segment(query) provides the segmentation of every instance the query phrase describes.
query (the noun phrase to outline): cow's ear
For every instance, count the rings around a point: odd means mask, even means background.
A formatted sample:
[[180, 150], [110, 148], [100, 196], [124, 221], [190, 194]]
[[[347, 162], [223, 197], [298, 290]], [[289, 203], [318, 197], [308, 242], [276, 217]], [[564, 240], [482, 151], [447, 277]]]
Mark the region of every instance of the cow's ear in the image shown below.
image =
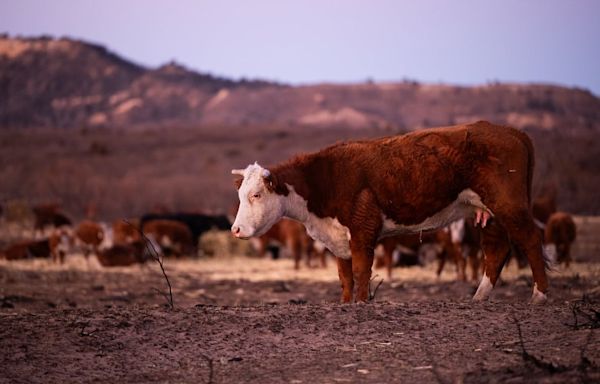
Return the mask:
[[239, 190], [243, 182], [244, 178], [243, 177], [241, 178], [237, 178], [234, 180], [234, 184], [237, 190]]
[[263, 179], [266, 187], [269, 192], [274, 192], [281, 195], [287, 196], [289, 192], [287, 187], [284, 183], [280, 182], [276, 175], [273, 174], [267, 170], [263, 173]]

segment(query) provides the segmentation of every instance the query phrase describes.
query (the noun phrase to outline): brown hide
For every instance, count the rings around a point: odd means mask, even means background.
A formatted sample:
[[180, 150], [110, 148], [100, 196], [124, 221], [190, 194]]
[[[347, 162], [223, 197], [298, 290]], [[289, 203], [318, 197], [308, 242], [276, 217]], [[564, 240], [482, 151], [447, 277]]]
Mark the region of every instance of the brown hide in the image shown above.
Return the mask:
[[146, 261], [144, 254], [145, 243], [141, 240], [125, 244], [116, 244], [112, 247], [105, 250], [100, 251], [97, 255], [98, 260], [101, 265], [105, 267], [123, 266], [127, 266], [139, 263], [141, 264]]
[[160, 245], [163, 246], [165, 238], [171, 243], [169, 250], [177, 256], [193, 253], [195, 246], [193, 236], [188, 226], [178, 221], [172, 220], [152, 220], [145, 223], [142, 230], [144, 234], [151, 234]]
[[[299, 269], [302, 255], [306, 255], [306, 265], [310, 266], [312, 257], [314, 252], [313, 241], [308, 235], [303, 225], [299, 222], [288, 219], [282, 219], [274, 225], [263, 235], [259, 237], [260, 243], [260, 247], [259, 254], [264, 255], [266, 248], [272, 240], [284, 246], [293, 254], [295, 265], [295, 269]], [[321, 266], [326, 266], [326, 260], [325, 262], [326, 252], [320, 252]]]
[[115, 220], [112, 225], [114, 244], [126, 244], [135, 242], [141, 240], [141, 236], [138, 229], [140, 224], [140, 219], [133, 219], [125, 221], [121, 220]]
[[60, 248], [61, 243], [64, 237], [65, 238], [69, 246], [73, 246], [73, 238], [67, 230], [61, 229], [57, 229], [50, 235], [48, 240], [53, 261], [63, 264], [66, 256], [65, 250]]
[[34, 230], [41, 230], [48, 226], [58, 227], [66, 225], [70, 226], [72, 223], [70, 219], [63, 213], [60, 212], [60, 206], [57, 204], [42, 204], [44, 205], [39, 205], [32, 208], [35, 217]]
[[576, 236], [576, 226], [571, 215], [565, 212], [556, 212], [549, 217], [545, 230], [545, 242], [554, 244], [556, 246], [557, 256], [557, 261], [559, 264], [564, 262], [568, 268], [571, 261], [570, 251], [571, 245], [575, 240]]
[[22, 241], [12, 244], [0, 253], [1, 257], [8, 260], [13, 260], [33, 258], [46, 258], [50, 257], [50, 247], [48, 239], [41, 240], [30, 240]]
[[338, 259], [338, 267], [343, 289], [342, 301], [352, 301], [354, 286], [356, 281], [356, 301], [367, 301], [374, 248], [382, 228], [382, 214], [396, 222], [405, 225], [415, 225], [434, 215], [455, 201], [460, 192], [468, 188], [476, 193], [495, 216], [491, 223], [482, 231], [482, 246], [486, 255], [485, 274], [494, 285], [511, 248], [510, 239], [517, 250], [528, 257], [538, 292], [546, 292], [548, 287], [541, 247], [541, 236], [535, 229], [530, 209], [534, 156], [533, 146], [527, 135], [513, 128], [493, 125], [486, 121], [467, 125], [423, 130], [404, 135], [338, 144], [314, 153], [300, 156], [270, 169], [270, 176], [264, 180], [267, 188], [281, 195], [288, 195], [288, 184], [307, 201], [308, 210], [319, 218], [335, 218], [350, 231], [352, 260]]
[[75, 231], [75, 235], [79, 240], [85, 244], [96, 248], [102, 243], [104, 236], [104, 232], [102, 228], [98, 223], [88, 220], [83, 220], [77, 227]]
[[557, 211], [556, 199], [554, 194], [550, 195], [539, 196], [534, 199], [532, 203], [532, 213], [534, 217], [542, 223], [546, 224], [549, 218], [553, 213]]

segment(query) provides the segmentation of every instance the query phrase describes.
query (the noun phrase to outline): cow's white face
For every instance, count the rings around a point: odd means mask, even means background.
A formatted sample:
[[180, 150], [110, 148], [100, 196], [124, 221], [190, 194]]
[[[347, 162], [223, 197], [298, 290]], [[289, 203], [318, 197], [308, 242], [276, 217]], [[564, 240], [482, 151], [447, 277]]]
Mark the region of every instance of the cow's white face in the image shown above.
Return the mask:
[[238, 190], [238, 195], [240, 203], [236, 217], [231, 229], [233, 235], [239, 238], [246, 239], [255, 236], [260, 236], [269, 230], [284, 215], [284, 197], [266, 187], [269, 182], [270, 172], [256, 163], [243, 170], [232, 170], [232, 174], [243, 175], [243, 180]]

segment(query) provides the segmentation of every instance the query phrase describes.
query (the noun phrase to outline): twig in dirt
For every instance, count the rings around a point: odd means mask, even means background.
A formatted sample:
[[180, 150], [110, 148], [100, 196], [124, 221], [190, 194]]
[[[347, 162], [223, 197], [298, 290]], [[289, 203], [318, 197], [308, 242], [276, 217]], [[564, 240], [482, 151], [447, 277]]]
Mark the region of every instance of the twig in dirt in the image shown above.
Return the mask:
[[529, 353], [525, 348], [525, 344], [523, 339], [521, 327], [519, 322], [514, 314], [512, 314], [512, 318], [516, 326], [518, 334], [519, 339], [519, 343], [521, 347], [521, 355], [524, 361], [532, 363], [537, 367], [550, 372], [551, 373], [561, 372], [565, 371], [569, 369], [569, 367], [561, 366], [546, 362]]
[[378, 275], [376, 275], [372, 277], [369, 282], [369, 301], [373, 301], [375, 299], [377, 291], [383, 282], [384, 281], [383, 277], [379, 283], [378, 283], [373, 291], [371, 291], [371, 284], [374, 280], [374, 279], [378, 277]]
[[164, 292], [156, 288], [153, 289], [160, 293], [161, 293], [166, 299], [170, 309], [174, 309], [174, 304], [172, 292], [172, 287], [169, 279], [164, 268], [163, 260], [159, 253], [155, 249], [154, 245], [143, 232], [140, 227], [138, 228], [128, 221], [124, 219], [123, 221], [139, 232], [140, 235], [144, 241], [146, 249], [150, 255], [159, 265], [162, 273], [166, 281], [169, 290], [168, 295]]
[[203, 354], [200, 354], [200, 357], [204, 358], [207, 361], [209, 370], [208, 384], [214, 384], [214, 375], [213, 360], [207, 356]]
[[[576, 330], [583, 328], [588, 328], [593, 329], [600, 328], [600, 311], [599, 311], [592, 307], [592, 302], [587, 295], [584, 294], [580, 300], [575, 301], [571, 307], [571, 310], [573, 314], [574, 324], [564, 324], [571, 327]], [[582, 323], [578, 322], [580, 318], [586, 319], [587, 321]]]
[[590, 329], [585, 341], [580, 350], [580, 360], [577, 365], [569, 366], [546, 362], [538, 358], [531, 354], [526, 350], [520, 325], [514, 314], [511, 315], [516, 325], [518, 333], [520, 346], [522, 351], [521, 354], [525, 362], [531, 362], [537, 367], [552, 373], [556, 373], [576, 370], [580, 372], [585, 376], [587, 375], [587, 369], [591, 367], [598, 368], [598, 366], [586, 356], [586, 351], [590, 342], [594, 330]]
[[79, 335], [82, 336], [90, 336], [95, 333], [98, 329], [94, 329], [93, 331], [89, 332], [85, 332], [85, 328], [90, 324], [87, 322], [81, 324], [81, 327]]

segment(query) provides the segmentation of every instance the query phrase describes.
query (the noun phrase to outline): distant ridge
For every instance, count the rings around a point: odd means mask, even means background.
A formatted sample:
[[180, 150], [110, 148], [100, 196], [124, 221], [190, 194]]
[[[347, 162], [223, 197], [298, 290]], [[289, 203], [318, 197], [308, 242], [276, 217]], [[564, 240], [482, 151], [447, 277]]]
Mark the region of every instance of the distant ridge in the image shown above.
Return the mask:
[[569, 133], [600, 132], [600, 100], [587, 90], [540, 84], [504, 84], [496, 83], [470, 87], [436, 84], [422, 84], [412, 81], [392, 83], [324, 84], [292, 86], [264, 81], [233, 80], [196, 72], [173, 62], [152, 70], [130, 62], [101, 46], [67, 38], [54, 39], [50, 37], [24, 38], [0, 35], [0, 128], [41, 127], [73, 128], [96, 127], [131, 127], [177, 125], [270, 125], [362, 128], [383, 127], [410, 129], [459, 123], [485, 119], [526, 129], [561, 130]]

